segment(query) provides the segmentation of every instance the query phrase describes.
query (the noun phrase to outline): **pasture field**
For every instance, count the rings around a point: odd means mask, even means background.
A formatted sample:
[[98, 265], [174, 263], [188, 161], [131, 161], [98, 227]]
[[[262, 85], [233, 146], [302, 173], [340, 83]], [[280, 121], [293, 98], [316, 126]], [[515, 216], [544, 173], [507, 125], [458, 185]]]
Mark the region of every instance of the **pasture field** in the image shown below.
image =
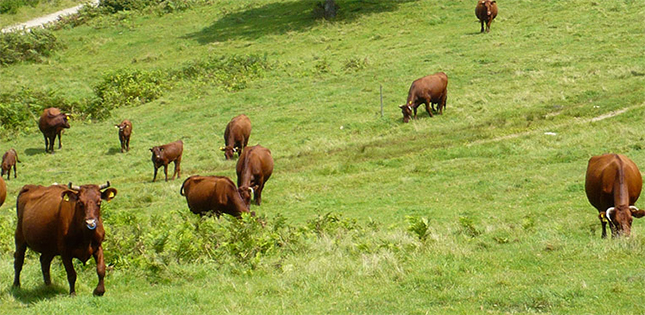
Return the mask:
[[[645, 15], [642, 1], [522, 0], [498, 1], [499, 13], [488, 34], [481, 34], [474, 13], [475, 1], [378, 0], [336, 0], [343, 13], [332, 23], [311, 18], [315, 1], [223, 0], [164, 15], [124, 12], [53, 32], [66, 47], [40, 63], [21, 63], [0, 68], [0, 94], [24, 90], [53, 91], [62, 98], [77, 102], [95, 97], [93, 87], [115, 71], [145, 71], [164, 78], [163, 96], [145, 104], [115, 108], [109, 118], [96, 121], [75, 119], [63, 136], [63, 148], [52, 155], [44, 153], [44, 141], [36, 126], [0, 135], [0, 152], [15, 147], [23, 163], [18, 165], [18, 178], [8, 180], [8, 199], [0, 209], [0, 308], [3, 314], [225, 314], [480, 314], [537, 313], [576, 314], [645, 314], [645, 222], [636, 219], [629, 239], [601, 239], [596, 210], [588, 203], [584, 191], [584, 174], [589, 157], [608, 152], [623, 153], [645, 169]], [[65, 273], [59, 258], [52, 263], [53, 287], [44, 287], [37, 255], [27, 253], [20, 289], [12, 289], [15, 198], [23, 184], [103, 183], [108, 179], [120, 193], [101, 208], [107, 234], [104, 246], [108, 268], [105, 297], [91, 296], [97, 281], [93, 259], [84, 266], [77, 261], [77, 297], [69, 298]], [[190, 213], [179, 190], [184, 178], [194, 174], [235, 176], [235, 161], [226, 161], [219, 150], [227, 121], [244, 112], [254, 124], [249, 145], [260, 144], [272, 150], [276, 168], [264, 191], [262, 207], [251, 207], [267, 223], [263, 228], [255, 219], [200, 218]], [[418, 119], [403, 125], [399, 105], [404, 104], [411, 81], [441, 70], [449, 75], [447, 108], [431, 119], [421, 106]], [[200, 59], [248, 57], [264, 64], [255, 74], [219, 80], [214, 73], [199, 73], [193, 77], [174, 75]], [[180, 139], [184, 140], [183, 179], [151, 183], [153, 169], [148, 148]], [[127, 117], [134, 125], [130, 153], [121, 154], [115, 125]], [[383, 87], [384, 116], [380, 115], [379, 88]]]

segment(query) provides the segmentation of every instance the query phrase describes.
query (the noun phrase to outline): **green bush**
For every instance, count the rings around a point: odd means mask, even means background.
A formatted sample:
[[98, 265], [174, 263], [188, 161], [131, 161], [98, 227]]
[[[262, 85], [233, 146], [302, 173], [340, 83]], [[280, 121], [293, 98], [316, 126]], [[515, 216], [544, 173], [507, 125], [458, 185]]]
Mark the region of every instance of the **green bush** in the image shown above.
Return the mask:
[[255, 54], [244, 56], [232, 56], [214, 55], [200, 60], [192, 61], [173, 73], [174, 76], [180, 79], [196, 80], [208, 83], [218, 84], [228, 91], [238, 91], [244, 89], [252, 78], [261, 77], [265, 70], [271, 69], [271, 65], [268, 63], [266, 54], [262, 56]]
[[37, 5], [40, 1], [41, 0], [0, 0], [0, 14], [15, 14], [19, 11], [18, 10], [20, 7], [28, 5], [33, 7]]
[[159, 98], [163, 94], [164, 90], [167, 86], [166, 82], [166, 75], [160, 71], [149, 71], [126, 69], [121, 69], [104, 76], [102, 81], [97, 84], [93, 90], [98, 98], [96, 106], [102, 106], [108, 110], [124, 106], [130, 106], [143, 104]]
[[63, 47], [56, 37], [51, 31], [44, 29], [33, 29], [26, 32], [13, 32], [0, 34], [0, 65], [4, 66], [23, 61], [41, 62], [44, 57], [50, 56], [52, 52]]

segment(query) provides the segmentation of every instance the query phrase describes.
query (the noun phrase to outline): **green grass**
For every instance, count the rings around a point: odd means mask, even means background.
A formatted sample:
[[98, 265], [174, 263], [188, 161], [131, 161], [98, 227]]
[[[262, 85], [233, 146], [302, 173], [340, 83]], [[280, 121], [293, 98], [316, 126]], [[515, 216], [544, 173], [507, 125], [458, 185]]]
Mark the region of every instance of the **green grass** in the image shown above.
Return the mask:
[[[585, 199], [583, 177], [590, 156], [608, 152], [624, 153], [644, 168], [645, 60], [642, 6], [636, 0], [593, 4], [585, 1], [504, 1], [489, 34], [479, 34], [472, 1], [337, 1], [344, 13], [334, 22], [312, 20], [313, 1], [225, 1], [163, 16], [128, 13], [95, 20], [88, 25], [55, 33], [67, 47], [42, 63], [23, 63], [0, 68], [0, 94], [25, 86], [56, 90], [71, 101], [93, 96], [92, 88], [108, 73], [125, 68], [168, 72], [213, 55], [233, 56], [266, 55], [272, 67], [239, 91], [231, 92], [219, 84], [202, 80], [178, 80], [158, 99], [144, 105], [115, 109], [111, 118], [100, 122], [74, 121], [63, 137], [63, 148], [52, 155], [44, 153], [42, 137], [36, 127], [3, 136], [0, 151], [16, 148], [23, 163], [18, 166], [18, 179], [8, 181], [8, 201], [0, 209], [0, 280], [0, 307], [4, 313], [207, 313], [266, 314], [408, 313], [412, 314], [481, 313], [633, 314], [645, 312], [641, 302], [645, 273], [641, 265], [645, 244], [644, 223], [636, 219], [630, 239], [601, 240], [596, 210]], [[64, 271], [58, 258], [53, 263], [53, 288], [43, 288], [37, 256], [29, 254], [22, 275], [23, 289], [11, 290], [15, 198], [22, 184], [99, 183], [108, 180], [120, 193], [102, 209], [108, 231], [105, 247], [110, 267], [104, 298], [90, 296], [96, 283], [95, 264], [78, 265], [77, 298], [68, 298]], [[275, 160], [275, 171], [264, 192], [263, 205], [252, 209], [267, 218], [267, 227], [251, 231], [251, 244], [234, 237], [237, 225], [229, 220], [199, 219], [191, 215], [178, 191], [182, 180], [153, 183], [149, 147], [184, 139], [183, 178], [193, 174], [235, 176], [235, 162], [225, 161], [219, 149], [226, 122], [244, 112], [254, 123], [250, 143], [269, 147]], [[440, 70], [449, 75], [448, 102], [444, 115], [431, 118], [420, 108], [420, 119], [402, 125], [400, 109], [412, 80]], [[126, 117], [135, 124], [130, 153], [121, 155], [114, 125]], [[423, 241], [408, 230], [409, 218], [428, 218], [427, 238]], [[269, 246], [254, 257], [240, 258], [229, 244]], [[180, 255], [210, 244], [212, 249], [189, 259]], [[380, 117], [379, 85], [384, 86], [384, 117]], [[340, 218], [338, 222], [323, 220], [330, 211]], [[167, 235], [165, 250], [153, 248]], [[202, 235], [217, 235], [220, 239], [198, 239]]]

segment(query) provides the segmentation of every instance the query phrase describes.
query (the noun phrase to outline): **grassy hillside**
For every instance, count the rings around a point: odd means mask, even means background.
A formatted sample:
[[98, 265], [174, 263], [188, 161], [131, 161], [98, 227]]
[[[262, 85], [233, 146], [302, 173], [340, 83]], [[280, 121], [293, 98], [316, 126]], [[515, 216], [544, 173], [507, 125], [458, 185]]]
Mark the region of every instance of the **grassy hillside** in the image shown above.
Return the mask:
[[[313, 1], [231, 0], [164, 15], [127, 12], [94, 20], [88, 25], [54, 32], [66, 47], [42, 63], [23, 63], [0, 68], [0, 94], [28, 88], [55, 92], [72, 102], [94, 97], [93, 88], [108, 75], [122, 69], [171, 74], [207, 58], [257, 55], [265, 58], [269, 66], [234, 92], [206, 73], [193, 78], [167, 77], [163, 96], [144, 105], [116, 108], [109, 119], [94, 122], [75, 120], [63, 136], [63, 149], [45, 155], [43, 140], [36, 127], [1, 136], [0, 151], [16, 148], [23, 163], [18, 166], [18, 178], [8, 181], [9, 199], [0, 209], [0, 307], [4, 313], [135, 313], [335, 314], [340, 313], [593, 313], [632, 314], [645, 312], [642, 301], [644, 286], [645, 223], [635, 219], [630, 239], [601, 240], [597, 212], [585, 199], [583, 179], [590, 156], [608, 152], [624, 153], [644, 168], [645, 60], [642, 5], [637, 1], [498, 1], [499, 15], [488, 34], [480, 34], [473, 1], [337, 1], [344, 13], [334, 23], [312, 19]], [[90, 293], [96, 284], [95, 263], [78, 264], [77, 298], [69, 298], [64, 269], [57, 258], [52, 265], [53, 288], [43, 287], [37, 255], [28, 255], [22, 275], [23, 288], [12, 291], [15, 197], [24, 184], [101, 183], [109, 179], [120, 194], [102, 209], [106, 230], [106, 296], [94, 299]], [[226, 122], [244, 112], [254, 124], [250, 142], [270, 148], [277, 166], [264, 191], [262, 206], [252, 208], [267, 221], [264, 229], [254, 221], [193, 217], [178, 192], [183, 179], [193, 174], [235, 176], [235, 164], [219, 151]], [[402, 125], [400, 109], [412, 80], [442, 70], [450, 76], [445, 114], [430, 119], [421, 107], [418, 120]], [[185, 143], [182, 180], [153, 183], [149, 147], [179, 139]], [[130, 152], [121, 155], [115, 125], [126, 117], [134, 123]], [[383, 87], [384, 116], [380, 116], [379, 86]]]

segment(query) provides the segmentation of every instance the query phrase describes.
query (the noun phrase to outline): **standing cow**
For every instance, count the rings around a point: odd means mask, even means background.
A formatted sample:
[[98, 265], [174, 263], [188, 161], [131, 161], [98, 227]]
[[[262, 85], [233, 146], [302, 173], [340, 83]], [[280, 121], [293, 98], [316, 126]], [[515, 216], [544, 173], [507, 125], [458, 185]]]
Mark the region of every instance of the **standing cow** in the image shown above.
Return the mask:
[[225, 153], [225, 159], [232, 159], [235, 152], [237, 152], [239, 157], [242, 153], [243, 149], [247, 146], [251, 131], [251, 121], [246, 115], [242, 114], [235, 117], [227, 124], [224, 135], [225, 145], [219, 149]]
[[490, 32], [490, 25], [497, 15], [498, 11], [497, 4], [496, 6], [496, 1], [492, 0], [479, 0], [476, 7], [475, 11], [476, 15], [479, 20], [481, 24], [481, 31], [479, 32], [484, 32], [484, 23], [486, 23], [486, 32]]
[[6, 184], [2, 177], [0, 177], [0, 206], [2, 206], [2, 205], [6, 199]]
[[46, 108], [43, 112], [40, 118], [39, 123], [39, 130], [44, 134], [46, 149], [44, 151], [54, 153], [54, 143], [56, 136], [58, 136], [59, 144], [59, 149], [62, 149], [61, 136], [64, 129], [70, 128], [68, 120], [69, 114], [61, 113], [58, 108]]
[[5, 172], [7, 175], [7, 180], [11, 179], [10, 178], [10, 174], [12, 166], [13, 168], [14, 174], [14, 178], [17, 178], [16, 164], [21, 162], [18, 158], [17, 153], [15, 149], [12, 148], [4, 154], [2, 158], [1, 170], [1, 174], [0, 176], [4, 176]]
[[425, 104], [426, 110], [431, 117], [433, 117], [432, 110], [434, 110], [434, 104], [437, 104], [437, 110], [439, 114], [443, 114], [443, 110], [446, 106], [448, 78], [444, 72], [440, 72], [414, 80], [410, 87], [406, 104], [399, 106], [401, 108], [403, 116], [403, 122], [405, 123], [409, 122], [413, 111], [415, 120], [417, 116], [417, 109], [421, 104]]
[[218, 176], [204, 176], [194, 175], [185, 180], [180, 190], [180, 194], [186, 197], [188, 206], [193, 213], [203, 215], [209, 212], [213, 212], [218, 217], [224, 213], [240, 218], [241, 214], [249, 212], [249, 207], [244, 201], [235, 185], [228, 177]]
[[121, 152], [129, 151], [130, 138], [132, 131], [132, 124], [129, 120], [125, 119], [119, 124], [114, 126], [119, 129], [119, 138], [121, 146]]
[[242, 154], [236, 166], [237, 181], [240, 192], [246, 204], [250, 204], [251, 195], [253, 195], [256, 205], [261, 205], [261, 194], [265, 184], [271, 177], [274, 165], [270, 150], [259, 145], [255, 146], [247, 147]]
[[638, 167], [626, 156], [618, 154], [606, 154], [594, 157], [589, 160], [586, 175], [585, 189], [588, 200], [598, 211], [602, 227], [602, 238], [606, 238], [606, 225], [609, 223], [613, 238], [622, 234], [629, 236], [631, 231], [632, 217], [639, 218], [645, 216], [645, 211], [635, 207], [634, 203], [638, 200], [642, 186], [642, 178]]
[[162, 166], [164, 167], [165, 181], [168, 181], [168, 176], [167, 169], [169, 162], [174, 162], [175, 167], [174, 169], [174, 173], [172, 177], [173, 181], [175, 179], [175, 175], [180, 179], [181, 169], [180, 165], [181, 161], [183, 152], [183, 142], [180, 140], [174, 142], [160, 146], [151, 147], [150, 151], [152, 152], [152, 161], [154, 165], [154, 173], [153, 182], [155, 182], [157, 174], [158, 168]]
[[27, 247], [41, 254], [40, 259], [44, 281], [46, 285], [51, 285], [50, 268], [51, 262], [55, 256], [61, 256], [65, 268], [70, 289], [70, 295], [75, 295], [75, 284], [77, 276], [71, 259], [76, 258], [85, 263], [90, 257], [94, 257], [99, 281], [93, 293], [99, 296], [103, 295], [105, 291], [104, 283], [105, 267], [102, 245], [105, 233], [100, 213], [101, 200], [110, 201], [115, 197], [117, 190], [109, 187], [109, 182], [102, 186], [93, 185], [73, 186], [70, 182], [68, 186], [60, 185], [53, 185], [48, 187], [32, 185], [25, 185], [20, 191], [17, 201], [17, 225], [15, 233], [15, 241], [16, 249], [14, 266], [15, 270], [14, 287], [20, 287], [20, 275], [24, 262]]

